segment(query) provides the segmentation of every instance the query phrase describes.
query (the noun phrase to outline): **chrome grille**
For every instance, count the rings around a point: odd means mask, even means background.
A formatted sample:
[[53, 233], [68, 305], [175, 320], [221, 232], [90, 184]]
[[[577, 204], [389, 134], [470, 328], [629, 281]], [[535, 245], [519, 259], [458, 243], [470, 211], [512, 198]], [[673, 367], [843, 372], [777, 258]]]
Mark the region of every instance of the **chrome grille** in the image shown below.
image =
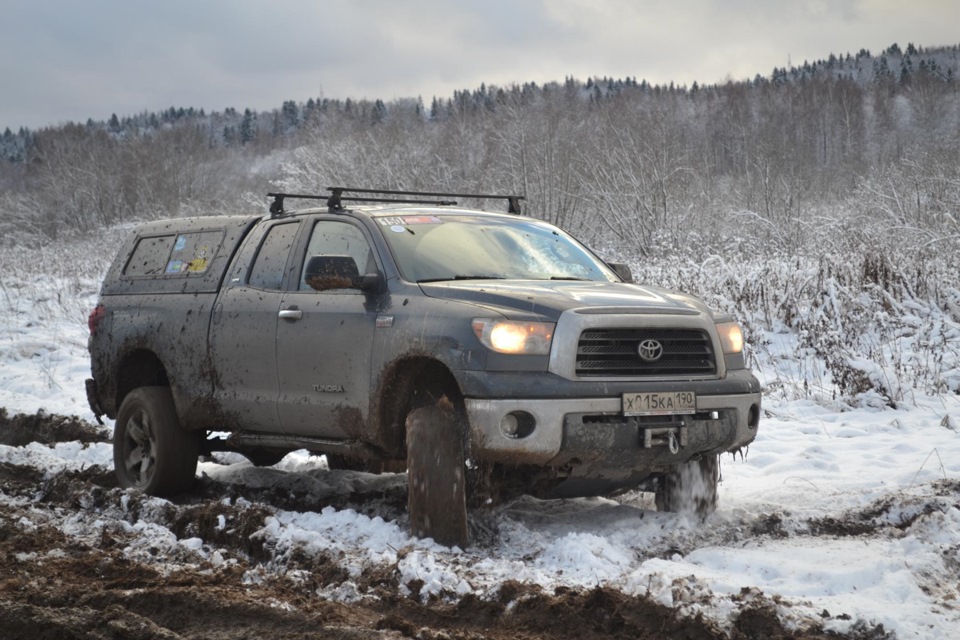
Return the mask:
[[[709, 334], [700, 330], [688, 330], [645, 328], [587, 329], [581, 333], [578, 345], [576, 361], [576, 375], [582, 377], [602, 377], [693, 375], [710, 375], [716, 373], [716, 360]], [[663, 349], [661, 357], [654, 362], [644, 361], [639, 354], [640, 343], [649, 340], [654, 340], [661, 344]]]

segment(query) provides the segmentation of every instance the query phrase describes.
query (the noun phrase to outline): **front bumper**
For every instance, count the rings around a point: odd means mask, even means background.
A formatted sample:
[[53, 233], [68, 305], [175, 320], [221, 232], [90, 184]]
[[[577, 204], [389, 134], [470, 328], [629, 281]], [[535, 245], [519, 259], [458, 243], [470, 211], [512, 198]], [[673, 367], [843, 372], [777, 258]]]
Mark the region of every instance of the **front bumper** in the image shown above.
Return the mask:
[[[644, 469], [653, 470], [687, 460], [700, 454], [735, 450], [752, 442], [757, 432], [761, 400], [760, 392], [728, 395], [697, 395], [697, 414], [686, 416], [658, 416], [654, 418], [631, 418], [623, 416], [621, 397], [545, 399], [465, 399], [470, 426], [470, 455], [478, 460], [518, 465], [581, 467], [586, 475], [616, 475]], [[536, 425], [527, 438], [509, 437], [501, 431], [501, 422], [506, 414], [521, 412], [531, 415]]]

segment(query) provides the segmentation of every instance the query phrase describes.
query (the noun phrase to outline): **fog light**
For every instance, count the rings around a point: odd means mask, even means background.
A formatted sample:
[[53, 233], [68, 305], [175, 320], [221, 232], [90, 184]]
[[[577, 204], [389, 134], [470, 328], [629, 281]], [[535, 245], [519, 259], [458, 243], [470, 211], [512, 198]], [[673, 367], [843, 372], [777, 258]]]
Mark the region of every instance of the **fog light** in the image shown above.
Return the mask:
[[516, 416], [512, 414], [507, 414], [502, 419], [500, 425], [500, 429], [503, 434], [508, 437], [513, 438], [517, 437], [517, 434], [519, 430], [519, 422]]
[[536, 426], [536, 420], [531, 414], [523, 411], [517, 411], [506, 415], [501, 419], [500, 426], [501, 433], [506, 437], [514, 439], [527, 437], [532, 434]]

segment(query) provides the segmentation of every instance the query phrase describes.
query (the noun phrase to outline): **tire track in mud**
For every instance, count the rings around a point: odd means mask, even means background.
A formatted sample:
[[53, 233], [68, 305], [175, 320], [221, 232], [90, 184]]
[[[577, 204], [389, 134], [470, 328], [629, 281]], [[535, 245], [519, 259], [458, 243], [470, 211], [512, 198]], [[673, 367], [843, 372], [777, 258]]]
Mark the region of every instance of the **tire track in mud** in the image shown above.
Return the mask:
[[[489, 599], [470, 594], [453, 602], [435, 597], [422, 598], [417, 581], [403, 585], [398, 566], [371, 566], [352, 576], [330, 553], [308, 554], [295, 547], [280, 555], [258, 531], [275, 511], [350, 507], [375, 513], [402, 511], [406, 498], [404, 490], [393, 488], [370, 495], [332, 496], [324, 501], [280, 489], [243, 487], [200, 477], [193, 491], [168, 502], [119, 490], [111, 470], [98, 467], [52, 473], [29, 466], [0, 462], [0, 627], [7, 638], [319, 638], [450, 638], [465, 639], [578, 638], [702, 639], [725, 638], [819, 638], [844, 637], [812, 629], [793, 631], [784, 628], [775, 610], [778, 604], [755, 592], [741, 594], [739, 612], [724, 631], [702, 618], [686, 617], [643, 596], [630, 596], [605, 586], [583, 590], [561, 587], [548, 591], [536, 585], [507, 581]], [[42, 414], [10, 417], [0, 408], [0, 444], [19, 447], [31, 442], [107, 442], [110, 434], [80, 419]], [[771, 513], [746, 524], [756, 536], [795, 535], [783, 528], [783, 517]], [[888, 637], [882, 629], [861, 625], [849, 636], [865, 640]], [[326, 596], [349, 584], [358, 596], [335, 601]], [[823, 524], [822, 533], [836, 536], [836, 528]]]

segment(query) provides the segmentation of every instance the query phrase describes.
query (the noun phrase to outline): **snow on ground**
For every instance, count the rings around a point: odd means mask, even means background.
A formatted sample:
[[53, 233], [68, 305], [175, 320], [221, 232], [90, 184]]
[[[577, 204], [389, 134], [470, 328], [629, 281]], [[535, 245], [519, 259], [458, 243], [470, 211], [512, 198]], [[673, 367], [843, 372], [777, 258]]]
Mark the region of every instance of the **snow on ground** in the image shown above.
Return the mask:
[[[767, 335], [757, 369], [768, 388], [759, 435], [744, 458], [722, 457], [721, 507], [704, 524], [682, 515], [656, 513], [649, 495], [629, 494], [620, 498], [549, 501], [522, 498], [477, 517], [481, 542], [471, 550], [450, 549], [408, 536], [404, 515], [389, 511], [386, 518], [328, 506], [319, 512], [275, 511], [255, 535], [269, 542], [277, 556], [295, 551], [330, 554], [352, 576], [379, 565], [396, 567], [405, 586], [417, 585], [421, 596], [455, 599], [469, 593], [491, 597], [508, 579], [554, 588], [608, 586], [630, 594], [645, 594], [688, 615], [701, 614], [723, 625], [741, 604], [765, 597], [788, 626], [848, 632], [859, 621], [882, 626], [902, 638], [954, 638], [960, 628], [960, 508], [957, 485], [960, 474], [960, 399], [955, 395], [927, 396], [915, 393], [895, 411], [867, 398], [853, 407], [834, 401], [826, 388], [803, 395], [783, 393], [784, 382], [795, 384], [817, 365], [798, 361], [795, 337], [783, 332]], [[91, 419], [82, 384], [89, 371], [86, 349], [86, 313], [95, 303], [99, 278], [63, 274], [32, 282], [7, 269], [0, 290], [0, 405], [10, 414], [43, 411]], [[257, 469], [235, 454], [200, 463], [200, 472], [217, 481], [251, 487], [278, 487], [320, 495], [374, 492], [404, 485], [404, 476], [328, 470], [324, 459], [295, 451], [273, 468]], [[149, 514], [163, 510], [164, 500], [148, 499], [141, 505], [137, 523], [127, 526], [135, 541], [126, 549], [130, 556], [170, 562], [230, 562], [223, 552], [197, 538], [181, 540]], [[96, 466], [113, 467], [109, 444], [62, 443], [49, 447], [34, 443], [24, 447], [0, 446], [0, 462], [31, 466], [50, 474]], [[95, 539], [113, 512], [128, 510], [129, 493], [101, 513], [36, 514], [36, 519], [58, 517], [57, 526], [68, 536]], [[349, 601], [367, 597], [350, 580], [318, 591], [320, 597]], [[245, 579], [257, 581], [257, 571], [284, 571], [281, 564], [251, 571]], [[27, 519], [18, 525], [25, 531], [36, 524]], [[17, 500], [0, 492], [4, 505]], [[85, 272], [102, 273], [105, 263]]]

